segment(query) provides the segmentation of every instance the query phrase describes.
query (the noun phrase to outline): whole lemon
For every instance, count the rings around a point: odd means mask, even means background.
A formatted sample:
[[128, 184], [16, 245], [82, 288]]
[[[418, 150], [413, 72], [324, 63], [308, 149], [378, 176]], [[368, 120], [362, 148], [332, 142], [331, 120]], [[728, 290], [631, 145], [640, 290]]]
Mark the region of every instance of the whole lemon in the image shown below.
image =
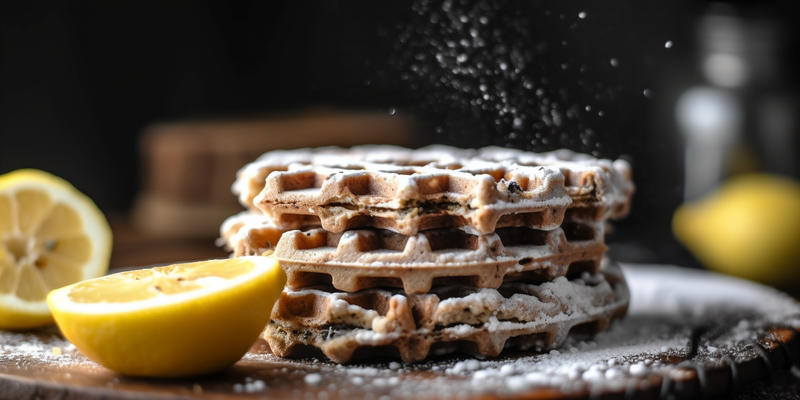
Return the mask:
[[698, 201], [684, 204], [677, 209], [673, 218], [673, 231], [677, 239], [689, 249], [701, 263], [713, 270], [785, 288], [800, 281], [800, 183], [792, 179], [766, 174], [749, 174], [732, 178], [724, 183], [717, 191]]

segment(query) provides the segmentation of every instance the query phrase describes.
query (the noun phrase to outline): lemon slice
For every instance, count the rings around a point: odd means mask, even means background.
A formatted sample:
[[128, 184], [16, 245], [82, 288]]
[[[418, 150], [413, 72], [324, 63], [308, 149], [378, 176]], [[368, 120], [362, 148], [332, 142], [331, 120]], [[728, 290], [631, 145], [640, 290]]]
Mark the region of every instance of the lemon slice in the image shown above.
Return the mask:
[[282, 291], [286, 278], [274, 257], [257, 256], [206, 261], [118, 273], [82, 282], [53, 291], [48, 297], [48, 302], [58, 325], [65, 337], [89, 358], [110, 369], [129, 375], [159, 377], [180, 377], [207, 374], [230, 366], [244, 355], [269, 321], [272, 306]]
[[46, 303], [46, 296], [53, 289], [87, 279], [103, 275], [107, 271], [112, 243], [112, 234], [105, 217], [92, 201], [64, 180], [39, 170], [19, 170], [0, 176], [0, 329], [23, 329], [37, 327], [52, 323], [52, 317]]

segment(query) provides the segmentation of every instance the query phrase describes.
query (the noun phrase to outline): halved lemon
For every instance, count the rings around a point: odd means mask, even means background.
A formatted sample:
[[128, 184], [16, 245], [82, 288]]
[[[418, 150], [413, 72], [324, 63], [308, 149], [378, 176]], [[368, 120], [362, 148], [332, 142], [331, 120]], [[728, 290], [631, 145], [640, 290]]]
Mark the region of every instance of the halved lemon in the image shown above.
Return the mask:
[[90, 199], [64, 180], [42, 171], [29, 169], [11, 172], [0, 176], [0, 329], [23, 329], [44, 326], [53, 322], [45, 298], [51, 290], [86, 279], [103, 275], [107, 271], [112, 245], [112, 232], [102, 213]]
[[82, 282], [53, 291], [47, 299], [56, 321], [64, 336], [89, 358], [108, 368], [128, 375], [159, 377], [181, 377], [208, 374], [232, 365], [248, 351], [268, 322], [273, 304], [282, 291], [286, 278], [275, 258], [258, 256], [206, 261], [118, 273]]

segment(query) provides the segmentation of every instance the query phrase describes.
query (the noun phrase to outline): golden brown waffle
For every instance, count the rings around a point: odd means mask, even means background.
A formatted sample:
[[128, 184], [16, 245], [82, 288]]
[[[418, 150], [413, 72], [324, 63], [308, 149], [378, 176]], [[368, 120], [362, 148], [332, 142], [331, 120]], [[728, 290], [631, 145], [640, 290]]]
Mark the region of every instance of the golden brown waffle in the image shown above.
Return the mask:
[[267, 252], [271, 252], [281, 237], [286, 231], [275, 226], [268, 217], [260, 213], [256, 213], [251, 211], [244, 211], [226, 219], [223, 223], [220, 229], [220, 236], [217, 245], [233, 252], [233, 256], [250, 255], [261, 255]]
[[511, 162], [522, 166], [535, 167], [544, 165], [558, 168], [565, 177], [565, 191], [573, 202], [567, 213], [583, 214], [583, 218], [591, 218], [595, 220], [606, 218], [614, 219], [624, 217], [629, 212], [630, 202], [634, 189], [630, 164], [624, 160], [616, 160], [598, 159], [589, 155], [562, 149], [544, 153], [534, 153], [494, 146], [478, 149], [475, 158], [496, 162]]
[[390, 289], [370, 289], [353, 293], [308, 288], [295, 291], [286, 288], [273, 310], [272, 319], [263, 334], [274, 354], [284, 357], [302, 353], [310, 347], [318, 349], [334, 362], [345, 363], [355, 359], [383, 354], [400, 357], [406, 362], [421, 361], [430, 355], [460, 351], [480, 356], [497, 356], [506, 347], [531, 348], [547, 350], [560, 346], [570, 331], [578, 330], [584, 333], [595, 333], [606, 328], [612, 319], [625, 314], [629, 298], [627, 287], [618, 266], [606, 261], [599, 274], [584, 273], [580, 278], [570, 281], [563, 277], [542, 284], [506, 283], [497, 289], [473, 288], [458, 285], [434, 288], [430, 293], [413, 295]]
[[[236, 181], [232, 188], [242, 204], [249, 209], [256, 209], [253, 203], [255, 197], [263, 188], [266, 177], [273, 171], [288, 171], [289, 165], [297, 163], [308, 165], [335, 166], [345, 166], [359, 162], [366, 162], [404, 166], [424, 166], [428, 165], [440, 168], [455, 169], [461, 168], [475, 159], [497, 162], [504, 162], [530, 166], [556, 166], [568, 173], [575, 167], [582, 169], [599, 167], [605, 171], [613, 181], [613, 190], [619, 191], [622, 196], [630, 196], [633, 190], [630, 167], [626, 162], [621, 160], [613, 161], [601, 159], [563, 149], [544, 153], [534, 153], [492, 146], [479, 149], [463, 149], [440, 145], [433, 145], [414, 150], [397, 146], [383, 145], [366, 145], [349, 148], [327, 147], [272, 151], [264, 154], [238, 171]], [[570, 185], [577, 188], [583, 186], [580, 182], [573, 179]]]
[[429, 167], [400, 167], [384, 164], [360, 163], [351, 169], [308, 166], [283, 172], [274, 172], [268, 176], [264, 190], [255, 199], [255, 204], [281, 228], [295, 228], [319, 221], [326, 230], [336, 232], [362, 227], [390, 229], [410, 236], [423, 230], [447, 227], [460, 227], [481, 234], [489, 233], [502, 226], [525, 225], [541, 229], [551, 229], [560, 225], [567, 207], [571, 202], [563, 189], [564, 177], [558, 170], [546, 167], [526, 168], [531, 175], [515, 176], [520, 182], [508, 181], [500, 177], [517, 172], [505, 168], [483, 169], [478, 172], [455, 171]]
[[[287, 274], [287, 287], [301, 288], [318, 284], [329, 284], [339, 290], [351, 292], [374, 287], [401, 287], [408, 294], [425, 293], [434, 285], [459, 283], [482, 288], [497, 288], [504, 282], [520, 280], [540, 282], [571, 274], [579, 274], [585, 271], [595, 273], [606, 250], [603, 238], [603, 222], [567, 222], [549, 232], [522, 227], [500, 228], [492, 233], [484, 235], [472, 235], [457, 229], [426, 230], [410, 237], [386, 230], [351, 230], [336, 234], [317, 228], [306, 232], [292, 231], [283, 235], [274, 252]], [[256, 243], [245, 247], [260, 249], [263, 245]], [[255, 233], [251, 237], [258, 238], [261, 234]], [[256, 252], [235, 255], [252, 255]]]
[[309, 165], [346, 165], [352, 162], [358, 162], [362, 161], [387, 164], [408, 165], [426, 165], [434, 162], [444, 165], [475, 156], [475, 150], [459, 149], [439, 145], [435, 145], [416, 150], [390, 145], [363, 145], [350, 148], [330, 147], [308, 148], [289, 150], [278, 150], [265, 153], [253, 162], [246, 165], [237, 172], [236, 179], [232, 187], [233, 193], [238, 196], [241, 204], [251, 210], [258, 211], [252, 201], [263, 190], [266, 178], [272, 171], [286, 171], [291, 164], [299, 163]]
[[[284, 229], [295, 229], [311, 224], [321, 224], [326, 230], [336, 232], [362, 227], [390, 229], [410, 236], [422, 230], [457, 226], [480, 234], [490, 233], [498, 227], [525, 226], [540, 229], [552, 229], [560, 225], [567, 207], [580, 218], [597, 220], [619, 217], [627, 213], [633, 188], [626, 162], [590, 159], [568, 151], [538, 154], [522, 152], [510, 152], [516, 159], [497, 162], [475, 156], [471, 158], [445, 157], [444, 161], [432, 162], [423, 166], [402, 163], [388, 164], [356, 160], [343, 156], [320, 157], [307, 163], [297, 162], [286, 166], [285, 171], [274, 171], [267, 176], [264, 189], [254, 200], [255, 205], [272, 218], [276, 225]], [[480, 149], [489, 156], [503, 155], [499, 150]], [[448, 148], [436, 147], [445, 156]], [[457, 154], [465, 150], [452, 149], [452, 153]], [[430, 157], [434, 150], [421, 153]]]
[[263, 214], [249, 211], [243, 211], [225, 219], [220, 227], [220, 237], [217, 242], [218, 246], [225, 246], [228, 250], [232, 250], [233, 248], [232, 244], [233, 238], [243, 226], [253, 221], [260, 221]]

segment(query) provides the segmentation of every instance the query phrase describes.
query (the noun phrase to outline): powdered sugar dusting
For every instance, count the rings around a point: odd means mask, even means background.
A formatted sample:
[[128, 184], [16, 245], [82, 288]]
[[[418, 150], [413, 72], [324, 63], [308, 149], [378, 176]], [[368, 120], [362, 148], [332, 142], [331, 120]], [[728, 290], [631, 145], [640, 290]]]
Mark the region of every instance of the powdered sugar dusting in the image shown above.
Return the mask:
[[0, 365], [12, 365], [23, 366], [41, 363], [58, 366], [83, 365], [98, 365], [82, 356], [70, 342], [56, 335], [56, 330], [52, 328], [47, 336], [28, 333], [9, 332], [0, 330]]
[[[670, 315], [685, 313], [702, 317], [707, 314], [709, 309], [717, 306], [725, 308], [741, 308], [759, 314], [770, 315], [777, 321], [786, 316], [796, 315], [799, 305], [787, 295], [772, 289], [747, 281], [709, 272], [674, 267], [658, 266], [630, 268], [624, 270], [628, 279], [636, 281], [637, 285], [631, 285], [631, 298], [630, 313], [635, 314], [665, 314]], [[664, 283], [663, 279], [671, 279], [675, 274], [683, 277], [676, 287]]]

